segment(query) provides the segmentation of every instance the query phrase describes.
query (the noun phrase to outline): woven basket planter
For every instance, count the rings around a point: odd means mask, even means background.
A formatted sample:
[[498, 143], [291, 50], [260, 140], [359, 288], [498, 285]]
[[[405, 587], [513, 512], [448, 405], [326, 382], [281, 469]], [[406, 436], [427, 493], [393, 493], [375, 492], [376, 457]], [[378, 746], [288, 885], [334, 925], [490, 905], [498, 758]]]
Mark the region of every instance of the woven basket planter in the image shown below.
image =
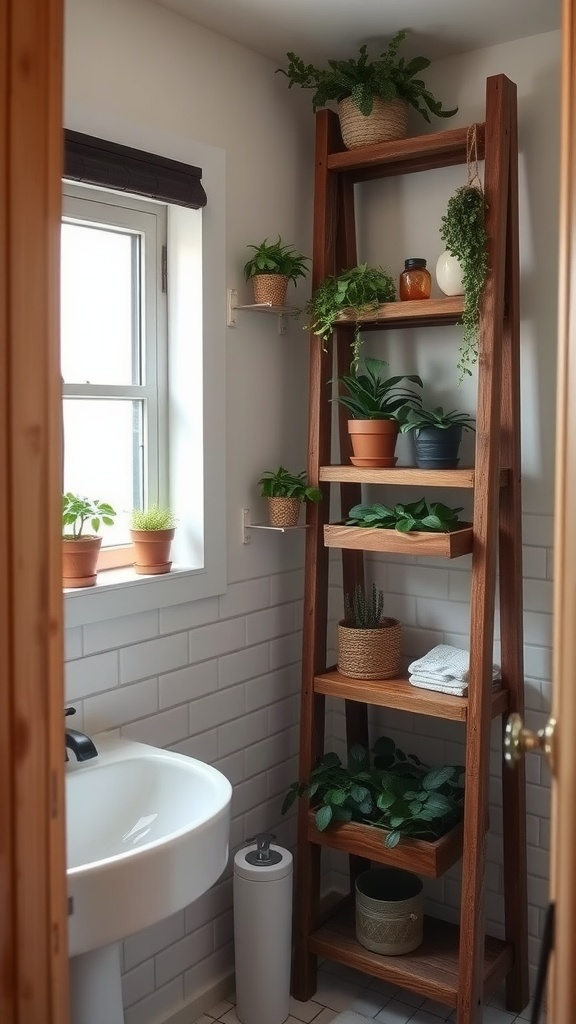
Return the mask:
[[362, 946], [381, 955], [403, 955], [416, 949], [423, 942], [423, 884], [420, 878], [410, 872], [390, 867], [370, 869], [363, 872], [356, 878], [356, 937]]
[[270, 526], [286, 528], [296, 527], [299, 522], [301, 503], [298, 499], [287, 497], [268, 497], [268, 518]]
[[371, 680], [393, 678], [399, 676], [401, 664], [401, 625], [399, 621], [391, 618], [383, 618], [379, 627], [372, 629], [363, 629], [347, 626], [343, 619], [338, 626], [338, 671], [351, 678]]
[[287, 290], [289, 279], [287, 275], [272, 274], [261, 274], [252, 276], [255, 303], [260, 304], [270, 304], [274, 306], [284, 306], [286, 303]]
[[348, 150], [382, 142], [405, 138], [408, 130], [408, 102], [399, 98], [387, 101], [375, 96], [372, 113], [364, 116], [350, 98], [345, 98], [338, 103], [338, 110], [343, 141]]

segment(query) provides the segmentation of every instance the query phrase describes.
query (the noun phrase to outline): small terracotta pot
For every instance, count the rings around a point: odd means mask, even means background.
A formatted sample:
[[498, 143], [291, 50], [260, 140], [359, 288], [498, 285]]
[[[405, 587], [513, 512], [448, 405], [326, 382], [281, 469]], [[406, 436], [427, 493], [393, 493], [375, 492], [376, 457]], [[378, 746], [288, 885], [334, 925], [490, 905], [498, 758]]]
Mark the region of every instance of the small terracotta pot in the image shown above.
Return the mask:
[[[394, 454], [400, 426], [396, 420], [374, 419], [370, 420], [353, 419], [348, 421], [348, 429], [351, 439], [354, 456], [350, 458], [354, 465], [367, 465], [377, 467], [391, 467], [395, 466], [397, 459]], [[370, 460], [360, 462], [356, 460]]]
[[252, 276], [255, 303], [266, 303], [275, 306], [284, 306], [286, 302], [287, 290], [289, 279], [287, 275], [273, 274], [261, 274]]
[[296, 527], [299, 522], [301, 503], [298, 499], [290, 497], [268, 497], [268, 517], [270, 526], [287, 528]]
[[399, 676], [401, 665], [401, 623], [397, 620], [385, 617], [380, 622], [378, 627], [371, 629], [364, 629], [348, 626], [343, 619], [338, 625], [338, 671], [347, 677], [361, 679], [385, 679]]
[[171, 544], [175, 534], [175, 528], [163, 530], [152, 530], [148, 531], [131, 529], [130, 533], [135, 555], [134, 569], [137, 574], [150, 575], [158, 575], [170, 572], [172, 564], [170, 557]]
[[101, 537], [94, 536], [75, 539], [66, 537], [62, 539], [63, 583], [63, 587], [74, 588], [82, 588], [95, 586], [97, 577], [97, 563], [102, 541]]

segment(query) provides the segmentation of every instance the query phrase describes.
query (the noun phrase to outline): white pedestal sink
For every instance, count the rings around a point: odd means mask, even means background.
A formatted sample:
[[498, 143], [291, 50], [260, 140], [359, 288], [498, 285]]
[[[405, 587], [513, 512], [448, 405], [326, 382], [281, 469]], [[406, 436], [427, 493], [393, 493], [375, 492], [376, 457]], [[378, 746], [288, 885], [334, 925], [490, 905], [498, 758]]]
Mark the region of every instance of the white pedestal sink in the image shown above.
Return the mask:
[[192, 758], [115, 737], [94, 737], [99, 757], [82, 765], [70, 764], [66, 778], [67, 816], [67, 878], [71, 912], [69, 918], [69, 945], [71, 971], [72, 1024], [123, 1024], [117, 941], [180, 910], [203, 894], [218, 878], [227, 864], [231, 791], [229, 781], [214, 768]]

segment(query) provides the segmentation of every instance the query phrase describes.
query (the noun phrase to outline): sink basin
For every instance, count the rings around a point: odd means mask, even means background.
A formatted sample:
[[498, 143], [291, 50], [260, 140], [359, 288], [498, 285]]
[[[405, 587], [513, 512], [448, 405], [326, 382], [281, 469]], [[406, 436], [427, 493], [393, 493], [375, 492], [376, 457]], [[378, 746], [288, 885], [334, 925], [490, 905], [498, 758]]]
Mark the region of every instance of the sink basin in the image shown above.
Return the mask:
[[102, 736], [94, 738], [100, 756], [82, 765], [70, 764], [66, 777], [67, 821], [67, 879], [71, 910], [69, 918], [69, 955], [77, 956], [110, 944], [161, 920], [199, 898], [218, 878], [227, 864], [231, 791], [230, 783], [220, 772], [197, 759], [119, 738]]

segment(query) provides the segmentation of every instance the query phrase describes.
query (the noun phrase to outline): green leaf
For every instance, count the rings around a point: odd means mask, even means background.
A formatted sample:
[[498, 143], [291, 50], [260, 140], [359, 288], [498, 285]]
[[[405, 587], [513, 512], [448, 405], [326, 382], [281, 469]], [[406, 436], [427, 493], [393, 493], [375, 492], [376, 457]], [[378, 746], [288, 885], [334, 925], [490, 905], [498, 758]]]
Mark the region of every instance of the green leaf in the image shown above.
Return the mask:
[[429, 771], [425, 776], [422, 781], [423, 788], [427, 791], [435, 790], [439, 788], [447, 781], [453, 777], [455, 773], [455, 769], [449, 766], [446, 766]]
[[333, 812], [331, 807], [322, 805], [317, 811], [315, 815], [315, 819], [316, 825], [319, 831], [324, 831], [329, 825], [332, 820]]
[[401, 833], [395, 830], [387, 833], [384, 844], [387, 849], [392, 849], [396, 847], [399, 843], [401, 838]]
[[356, 785], [352, 785], [350, 791], [350, 795], [353, 800], [358, 803], [364, 802], [370, 795], [369, 790], [365, 787]]

